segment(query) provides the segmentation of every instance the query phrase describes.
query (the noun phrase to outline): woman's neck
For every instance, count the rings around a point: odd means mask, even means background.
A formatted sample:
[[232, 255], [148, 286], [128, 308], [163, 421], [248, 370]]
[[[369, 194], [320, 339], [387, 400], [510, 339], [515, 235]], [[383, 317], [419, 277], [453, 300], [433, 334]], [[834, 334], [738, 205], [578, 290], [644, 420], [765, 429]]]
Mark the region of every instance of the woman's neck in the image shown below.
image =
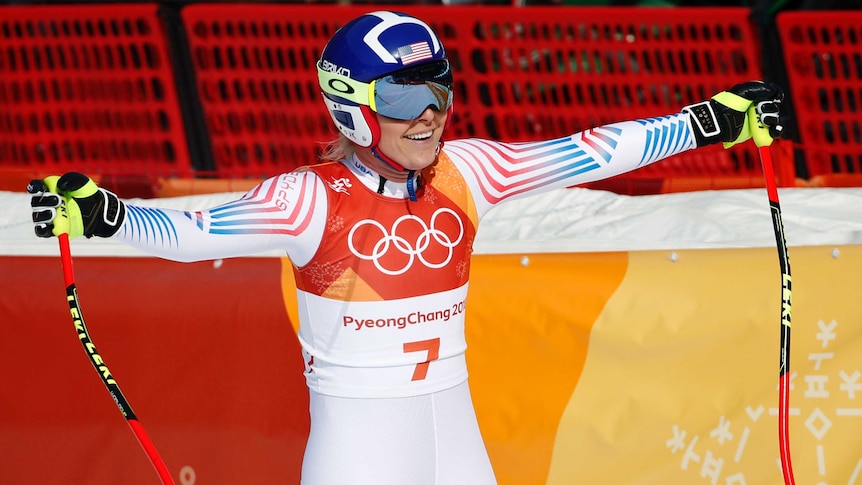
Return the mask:
[[402, 171], [399, 170], [377, 157], [370, 148], [366, 149], [362, 148], [358, 148], [355, 153], [355, 157], [368, 169], [390, 181], [400, 183], [405, 183], [408, 179], [410, 172], [406, 170]]
[[[383, 173], [378, 172], [375, 167], [370, 167], [363, 162], [358, 156], [355, 155], [343, 161], [348, 168], [357, 175], [358, 179], [370, 190], [389, 197], [400, 198], [410, 198], [410, 189], [407, 183], [407, 178], [408, 172], [401, 173], [391, 169], [385, 173], [389, 174], [393, 174], [394, 179], [390, 179]], [[413, 184], [414, 190], [418, 183], [419, 174], [414, 172], [414, 177]]]

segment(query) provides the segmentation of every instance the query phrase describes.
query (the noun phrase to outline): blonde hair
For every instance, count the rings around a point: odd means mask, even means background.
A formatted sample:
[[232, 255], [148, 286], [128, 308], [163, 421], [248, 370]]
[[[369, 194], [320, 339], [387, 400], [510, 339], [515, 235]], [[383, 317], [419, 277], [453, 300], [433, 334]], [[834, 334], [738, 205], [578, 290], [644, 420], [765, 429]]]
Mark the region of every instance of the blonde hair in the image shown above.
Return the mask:
[[340, 161], [352, 157], [355, 152], [356, 147], [354, 143], [341, 133], [339, 133], [337, 138], [324, 143], [320, 157], [322, 161]]

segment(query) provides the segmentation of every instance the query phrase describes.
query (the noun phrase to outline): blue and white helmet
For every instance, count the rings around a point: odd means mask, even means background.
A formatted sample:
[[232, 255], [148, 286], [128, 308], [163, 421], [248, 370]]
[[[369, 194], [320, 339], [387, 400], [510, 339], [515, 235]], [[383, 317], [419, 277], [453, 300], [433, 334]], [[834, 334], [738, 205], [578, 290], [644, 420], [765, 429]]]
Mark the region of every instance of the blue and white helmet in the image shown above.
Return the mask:
[[374, 112], [392, 118], [405, 120], [417, 118], [429, 106], [438, 110], [452, 110], [452, 75], [446, 54], [440, 39], [426, 23], [408, 14], [386, 11], [378, 11], [363, 15], [347, 23], [334, 34], [324, 48], [317, 65], [319, 82], [326, 106], [338, 130], [355, 143], [364, 147], [375, 147], [379, 141], [380, 131]]

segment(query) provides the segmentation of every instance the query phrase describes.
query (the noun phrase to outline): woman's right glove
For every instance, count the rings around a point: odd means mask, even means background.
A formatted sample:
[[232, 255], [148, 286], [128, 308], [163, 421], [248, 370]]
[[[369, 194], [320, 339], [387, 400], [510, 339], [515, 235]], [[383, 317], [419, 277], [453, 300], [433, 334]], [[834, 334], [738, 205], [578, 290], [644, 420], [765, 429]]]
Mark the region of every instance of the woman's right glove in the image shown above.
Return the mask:
[[684, 107], [683, 111], [690, 115], [695, 138], [698, 147], [723, 141], [725, 149], [752, 138], [757, 146], [767, 146], [780, 137], [783, 129], [779, 119], [781, 103], [784, 97], [783, 90], [776, 84], [758, 81], [751, 81], [735, 85], [726, 91], [718, 93], [709, 100]]
[[60, 176], [51, 176], [44, 179], [31, 181], [26, 188], [31, 195], [32, 218], [36, 236], [47, 238], [66, 233], [73, 239], [82, 235], [88, 238], [95, 236], [109, 237], [115, 234], [123, 224], [126, 212], [125, 204], [112, 192], [98, 187], [95, 182], [85, 175], [75, 172], [70, 172]]

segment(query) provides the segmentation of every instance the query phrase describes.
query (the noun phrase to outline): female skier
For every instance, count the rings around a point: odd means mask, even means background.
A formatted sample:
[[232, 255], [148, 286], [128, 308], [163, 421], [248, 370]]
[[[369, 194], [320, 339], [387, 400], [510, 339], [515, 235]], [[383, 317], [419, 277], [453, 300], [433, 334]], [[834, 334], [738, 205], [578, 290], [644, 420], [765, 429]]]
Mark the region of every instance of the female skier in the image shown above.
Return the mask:
[[484, 139], [441, 140], [453, 111], [453, 73], [440, 39], [425, 22], [401, 12], [381, 11], [361, 15], [338, 30], [327, 43], [317, 65], [322, 98], [340, 135], [326, 151], [323, 162], [266, 179], [238, 200], [195, 213], [129, 205], [79, 172], [50, 177], [29, 184], [36, 235], [43, 238], [58, 235], [111, 237], [153, 255], [181, 262], [242, 256], [276, 249], [284, 251], [294, 266], [300, 317], [299, 333], [310, 400], [311, 427], [302, 467], [303, 485], [481, 485], [497, 483], [475, 417], [467, 380], [464, 305], [467, 296], [472, 246], [480, 219], [497, 203], [614, 176], [710, 143], [736, 144], [753, 136], [774, 138], [780, 136], [779, 109], [783, 94], [777, 85], [755, 81], [742, 83], [677, 113], [601, 126], [563, 138], [510, 144]]

